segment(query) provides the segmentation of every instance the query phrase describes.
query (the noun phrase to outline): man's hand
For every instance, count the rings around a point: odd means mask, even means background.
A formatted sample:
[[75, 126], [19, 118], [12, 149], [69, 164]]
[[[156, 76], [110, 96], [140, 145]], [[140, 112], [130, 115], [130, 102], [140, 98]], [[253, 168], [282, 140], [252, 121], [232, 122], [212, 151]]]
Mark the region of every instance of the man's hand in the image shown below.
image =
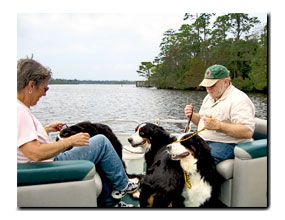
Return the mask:
[[186, 117], [190, 118], [193, 112], [193, 104], [192, 103], [188, 105], [187, 104], [184, 110]]
[[[211, 115], [204, 115], [206, 116], [202, 117], [202, 119], [204, 122], [205, 126], [208, 125], [206, 129], [211, 130], [221, 130], [221, 122], [213, 116]], [[209, 125], [207, 124], [210, 123]]]

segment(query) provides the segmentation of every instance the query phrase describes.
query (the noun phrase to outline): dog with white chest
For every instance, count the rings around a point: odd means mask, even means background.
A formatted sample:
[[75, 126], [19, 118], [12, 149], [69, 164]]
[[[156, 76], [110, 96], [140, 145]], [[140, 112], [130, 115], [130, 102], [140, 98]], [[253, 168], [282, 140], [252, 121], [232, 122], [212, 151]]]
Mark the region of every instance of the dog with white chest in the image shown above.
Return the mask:
[[138, 125], [135, 129], [135, 133], [128, 138], [129, 143], [134, 147], [141, 147], [145, 153], [145, 160], [147, 168], [146, 173], [148, 173], [148, 170], [152, 165], [154, 161], [154, 158], [156, 155], [162, 148], [176, 140], [176, 137], [170, 135], [164, 128], [159, 126], [152, 123], [146, 123], [148, 122]]
[[220, 177], [216, 170], [214, 159], [211, 155], [209, 145], [198, 135], [194, 135], [190, 133], [184, 134], [177, 138], [171, 135], [161, 127], [151, 123], [141, 123], [135, 130], [135, 132], [128, 140], [133, 147], [140, 147], [145, 150], [146, 170], [146, 174], [141, 185], [142, 188], [140, 196], [140, 207], [204, 207], [222, 207], [218, 199], [220, 184]]
[[185, 207], [217, 207], [219, 204], [218, 197], [220, 185], [219, 181], [220, 179], [215, 166], [214, 160], [210, 153], [210, 149], [206, 142], [198, 135], [194, 135], [193, 138], [191, 133], [183, 135], [175, 142], [167, 146], [169, 154], [171, 155], [171, 159], [174, 160], [179, 161], [184, 173], [185, 185], [183, 190], [182, 195], [185, 198], [184, 203]]
[[135, 132], [128, 140], [133, 147], [141, 147], [145, 151], [146, 173], [143, 179], [141, 186], [140, 203], [140, 207], [184, 207], [183, 202], [182, 192], [184, 184], [183, 173], [178, 161], [171, 160], [170, 156], [167, 152], [167, 145], [175, 141], [176, 137], [173, 136], [161, 127], [151, 123], [143, 123], [136, 127]]
[[147, 124], [146, 123], [142, 123], [135, 129], [135, 133], [130, 137], [128, 139], [129, 142], [131, 143], [132, 147], [140, 147], [145, 151], [143, 152], [148, 152], [151, 146], [150, 138], [152, 137], [147, 138], [143, 129]]

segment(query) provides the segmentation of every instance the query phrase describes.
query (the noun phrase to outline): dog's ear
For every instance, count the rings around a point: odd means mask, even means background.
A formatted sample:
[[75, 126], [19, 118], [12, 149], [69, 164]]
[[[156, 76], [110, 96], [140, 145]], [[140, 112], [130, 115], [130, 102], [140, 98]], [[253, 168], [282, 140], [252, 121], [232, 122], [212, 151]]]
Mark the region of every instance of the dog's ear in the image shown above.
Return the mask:
[[161, 133], [165, 133], [166, 134], [167, 133], [168, 134], [163, 127], [159, 126], [154, 126], [153, 128], [153, 132], [156, 136], [157, 135]]
[[199, 156], [200, 158], [206, 155], [209, 155], [210, 151], [210, 147], [208, 145], [199, 135], [195, 135], [193, 139], [192, 145], [194, 145], [195, 153], [195, 155]]
[[173, 135], [170, 135], [170, 141], [173, 142], [177, 141], [177, 137]]
[[135, 131], [136, 133], [142, 123], [140, 124], [135, 128]]

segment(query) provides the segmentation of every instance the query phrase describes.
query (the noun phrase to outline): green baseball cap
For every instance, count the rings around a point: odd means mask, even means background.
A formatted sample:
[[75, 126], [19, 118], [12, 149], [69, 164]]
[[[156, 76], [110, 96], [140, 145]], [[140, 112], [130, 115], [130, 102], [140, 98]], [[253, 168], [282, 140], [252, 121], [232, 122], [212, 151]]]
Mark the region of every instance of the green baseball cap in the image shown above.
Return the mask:
[[210, 87], [212, 86], [220, 79], [229, 77], [229, 70], [225, 67], [221, 65], [217, 65], [217, 64], [209, 67], [205, 72], [204, 78], [202, 82], [201, 81], [200, 86], [206, 87]]

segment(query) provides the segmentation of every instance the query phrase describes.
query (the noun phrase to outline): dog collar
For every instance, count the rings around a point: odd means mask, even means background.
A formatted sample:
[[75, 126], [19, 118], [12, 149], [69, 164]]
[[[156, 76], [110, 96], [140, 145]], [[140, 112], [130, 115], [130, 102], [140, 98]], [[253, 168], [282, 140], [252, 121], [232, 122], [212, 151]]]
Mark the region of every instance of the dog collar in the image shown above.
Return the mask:
[[192, 187], [189, 176], [186, 171], [182, 171], [184, 172], [184, 176], [185, 184], [187, 187], [187, 188], [191, 189]]

